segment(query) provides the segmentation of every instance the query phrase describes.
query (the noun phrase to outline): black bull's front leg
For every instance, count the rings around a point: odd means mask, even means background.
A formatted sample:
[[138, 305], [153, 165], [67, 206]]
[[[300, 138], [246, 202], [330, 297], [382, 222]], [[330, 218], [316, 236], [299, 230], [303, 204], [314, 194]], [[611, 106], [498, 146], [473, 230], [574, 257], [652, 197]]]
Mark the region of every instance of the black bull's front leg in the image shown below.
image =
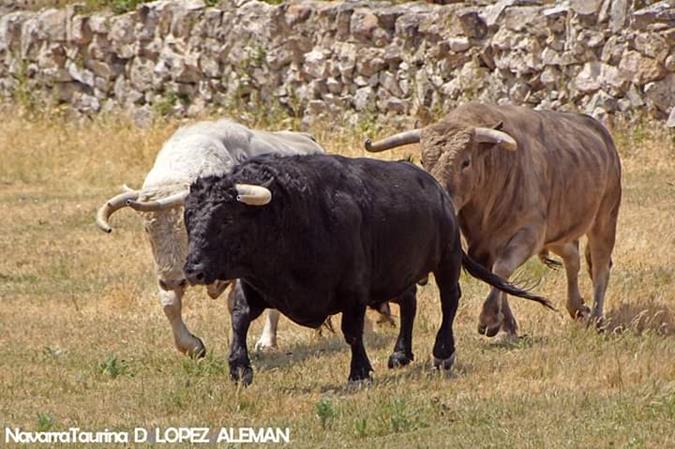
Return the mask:
[[360, 303], [351, 304], [343, 310], [341, 327], [346, 342], [350, 345], [352, 354], [349, 378], [349, 382], [357, 382], [369, 379], [373, 369], [367, 356], [363, 342], [363, 334], [366, 306]]
[[388, 363], [389, 368], [401, 367], [409, 364], [415, 359], [412, 350], [412, 341], [413, 325], [416, 313], [416, 286], [414, 285], [401, 294], [397, 301], [400, 307], [400, 328], [398, 337], [393, 352], [389, 358]]
[[253, 371], [251, 366], [246, 343], [248, 330], [251, 322], [257, 318], [264, 310], [264, 306], [261, 302], [257, 293], [249, 287], [245, 286], [243, 282], [237, 282], [234, 293], [231, 315], [231, 319], [233, 335], [228, 361], [229, 365], [231, 378], [235, 381], [240, 381], [245, 385], [250, 385], [253, 377]]

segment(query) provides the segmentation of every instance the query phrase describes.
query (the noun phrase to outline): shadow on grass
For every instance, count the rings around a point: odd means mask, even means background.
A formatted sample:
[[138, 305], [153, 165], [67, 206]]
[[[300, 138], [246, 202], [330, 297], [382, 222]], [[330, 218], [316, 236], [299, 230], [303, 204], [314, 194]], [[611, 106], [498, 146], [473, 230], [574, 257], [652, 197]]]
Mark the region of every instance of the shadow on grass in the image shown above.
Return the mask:
[[[287, 349], [282, 351], [273, 351], [258, 353], [252, 351], [251, 356], [255, 363], [258, 370], [263, 371], [281, 368], [313, 358], [320, 357], [327, 354], [331, 354], [341, 352], [349, 353], [349, 347], [345, 342], [340, 332], [332, 333], [324, 331], [323, 337], [315, 338], [310, 341], [298, 343], [291, 346]], [[389, 346], [393, 348], [395, 337], [388, 333], [379, 333], [369, 332], [364, 335], [366, 349], [380, 349]]]
[[548, 341], [547, 337], [541, 336], [533, 336], [525, 334], [515, 337], [510, 337], [499, 335], [492, 339], [488, 340], [488, 344], [484, 348], [491, 350], [522, 350], [531, 348], [536, 346], [539, 347], [543, 346]]
[[607, 313], [605, 319], [604, 329], [607, 333], [618, 334], [625, 332], [632, 332], [639, 335], [649, 332], [665, 336], [675, 336], [675, 316], [672, 310], [665, 305], [643, 304], [622, 304], [621, 306]]
[[416, 361], [406, 367], [394, 368], [395, 369], [384, 368], [373, 373], [373, 377], [370, 381], [360, 382], [355, 384], [346, 382], [338, 384], [330, 384], [321, 386], [320, 390], [322, 394], [331, 393], [329, 394], [346, 395], [357, 393], [371, 387], [386, 387], [395, 384], [405, 384], [409, 382], [414, 382], [422, 380], [431, 380], [439, 378], [445, 379], [449, 381], [466, 376], [469, 372], [473, 371], [473, 366], [461, 363], [456, 363], [450, 371], [443, 371], [433, 368], [431, 362], [427, 361]]

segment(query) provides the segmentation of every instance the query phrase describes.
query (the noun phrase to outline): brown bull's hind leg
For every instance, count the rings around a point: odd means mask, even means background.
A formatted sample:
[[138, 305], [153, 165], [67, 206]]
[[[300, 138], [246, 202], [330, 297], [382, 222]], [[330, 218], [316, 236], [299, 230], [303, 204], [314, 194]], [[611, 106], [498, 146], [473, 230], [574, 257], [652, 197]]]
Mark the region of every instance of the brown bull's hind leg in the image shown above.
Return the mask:
[[[611, 213], [603, 217], [598, 217], [596, 221], [588, 234], [588, 249], [590, 253], [590, 271], [593, 284], [593, 306], [591, 314], [591, 319], [596, 325], [601, 326], [603, 319], [605, 295], [609, 280], [610, 269], [612, 264], [611, 257], [615, 241], [616, 222], [617, 214]], [[618, 203], [616, 208], [618, 211]]]
[[[492, 268], [493, 273], [507, 280], [515, 270], [532, 256], [537, 253], [540, 248], [541, 233], [534, 227], [528, 226], [518, 231], [497, 257]], [[491, 337], [495, 336], [500, 329], [513, 338], [517, 334], [518, 326], [508, 304], [507, 295], [498, 290], [493, 288], [484, 303], [479, 319], [478, 332]]]
[[569, 243], [551, 247], [551, 250], [562, 258], [566, 270], [567, 286], [567, 298], [566, 307], [570, 316], [574, 319], [586, 319], [590, 314], [590, 309], [585, 305], [579, 290], [578, 279], [578, 275], [580, 268], [579, 241], [575, 240]]
[[593, 277], [592, 268], [593, 264], [592, 263], [590, 250], [590, 246], [587, 244], [585, 248], [585, 259], [587, 264], [587, 268], [588, 274], [592, 281]]

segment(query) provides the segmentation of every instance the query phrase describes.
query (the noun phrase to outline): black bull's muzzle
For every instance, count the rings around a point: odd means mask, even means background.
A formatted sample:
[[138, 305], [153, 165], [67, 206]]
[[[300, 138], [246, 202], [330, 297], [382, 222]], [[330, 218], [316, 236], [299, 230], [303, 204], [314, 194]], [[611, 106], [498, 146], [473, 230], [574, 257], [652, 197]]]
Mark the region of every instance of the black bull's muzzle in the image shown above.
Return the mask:
[[183, 270], [187, 281], [192, 285], [212, 284], [215, 280], [215, 277], [207, 275], [205, 265], [200, 262], [187, 261], [185, 265]]

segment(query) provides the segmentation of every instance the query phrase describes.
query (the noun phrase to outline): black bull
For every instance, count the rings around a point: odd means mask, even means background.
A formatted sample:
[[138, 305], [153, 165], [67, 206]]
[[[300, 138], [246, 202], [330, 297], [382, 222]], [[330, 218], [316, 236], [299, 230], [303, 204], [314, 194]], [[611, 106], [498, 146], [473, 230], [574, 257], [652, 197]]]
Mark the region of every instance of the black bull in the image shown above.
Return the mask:
[[224, 176], [199, 179], [193, 183], [185, 204], [185, 219], [189, 240], [189, 253], [185, 269], [188, 280], [194, 283], [241, 279], [235, 295], [232, 317], [233, 336], [229, 361], [232, 378], [251, 383], [252, 372], [246, 346], [246, 336], [250, 323], [266, 308], [275, 308], [300, 325], [318, 328], [331, 314], [342, 313], [341, 329], [352, 353], [349, 381], [368, 379], [372, 370], [362, 339], [366, 306], [378, 306], [391, 298], [398, 298], [401, 322], [400, 332], [389, 360], [389, 367], [406, 365], [412, 361], [412, 331], [416, 308], [416, 282], [432, 272], [440, 291], [443, 318], [433, 347], [434, 364], [448, 370], [452, 365], [455, 349], [452, 327], [460, 296], [459, 276], [462, 265], [472, 275], [510, 294], [530, 299], [551, 307], [547, 300], [518, 288], [494, 275], [472, 260], [462, 251], [451, 199], [431, 175], [407, 162], [387, 162], [369, 159], [350, 159], [338, 156], [313, 155], [298, 157], [263, 156], [248, 160]]

